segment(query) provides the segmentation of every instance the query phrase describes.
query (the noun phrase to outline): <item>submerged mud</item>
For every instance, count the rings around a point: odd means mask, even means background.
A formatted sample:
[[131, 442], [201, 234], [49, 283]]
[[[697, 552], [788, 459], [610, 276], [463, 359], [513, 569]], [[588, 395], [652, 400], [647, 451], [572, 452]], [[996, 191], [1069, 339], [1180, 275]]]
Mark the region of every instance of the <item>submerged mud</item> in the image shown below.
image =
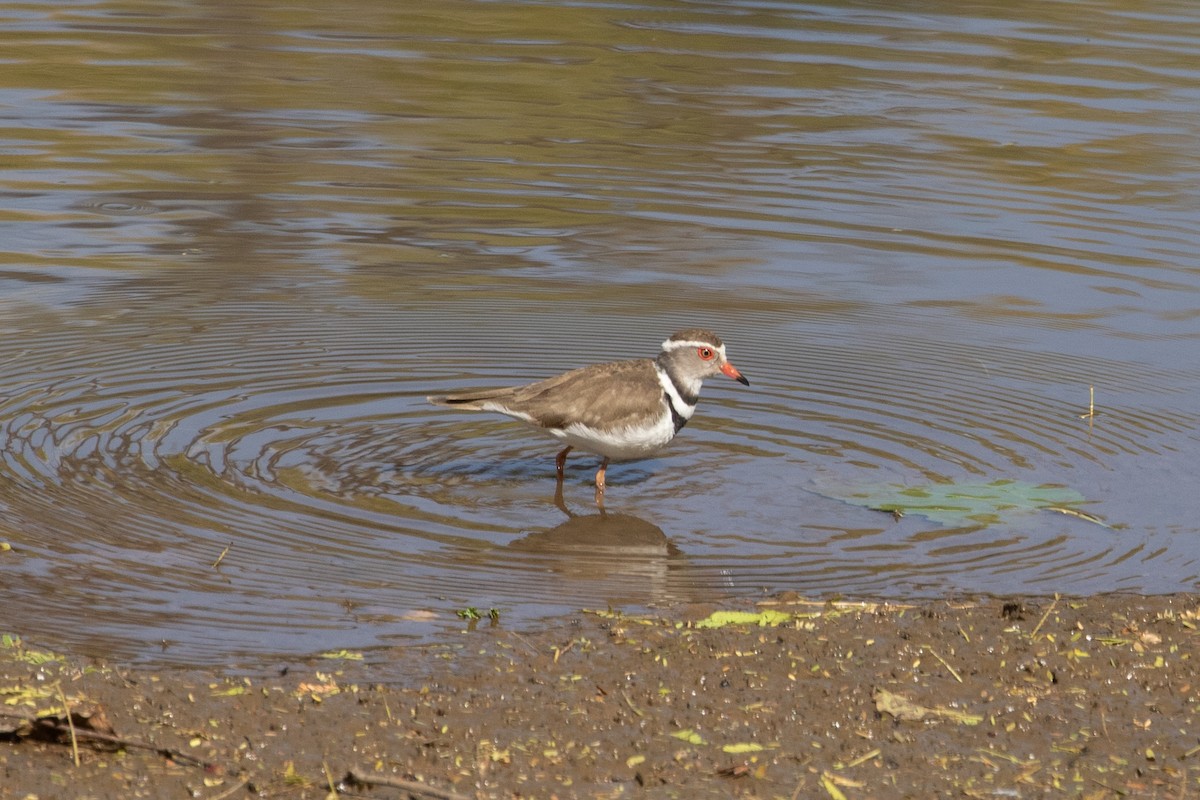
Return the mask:
[[1197, 725], [1199, 597], [1178, 595], [940, 601], [919, 604], [815, 603], [784, 597], [753, 606], [676, 608], [648, 617], [589, 611], [521, 632], [482, 624], [437, 647], [397, 649], [388, 660], [359, 661], [347, 651], [257, 672], [145, 671], [50, 654], [9, 636], [0, 652], [0, 797], [192, 797], [209, 799], [249, 797], [830, 797], [1183, 797], [1200, 794], [1200, 729]]

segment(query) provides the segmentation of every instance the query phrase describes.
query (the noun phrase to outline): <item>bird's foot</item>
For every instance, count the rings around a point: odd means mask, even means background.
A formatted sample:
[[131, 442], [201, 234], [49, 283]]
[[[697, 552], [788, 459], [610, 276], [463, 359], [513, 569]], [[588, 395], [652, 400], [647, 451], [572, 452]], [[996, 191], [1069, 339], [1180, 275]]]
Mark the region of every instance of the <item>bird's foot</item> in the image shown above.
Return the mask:
[[603, 499], [606, 487], [606, 469], [610, 460], [605, 458], [602, 463], [596, 474], [595, 482], [596, 488], [595, 501], [598, 506], [603, 506]]

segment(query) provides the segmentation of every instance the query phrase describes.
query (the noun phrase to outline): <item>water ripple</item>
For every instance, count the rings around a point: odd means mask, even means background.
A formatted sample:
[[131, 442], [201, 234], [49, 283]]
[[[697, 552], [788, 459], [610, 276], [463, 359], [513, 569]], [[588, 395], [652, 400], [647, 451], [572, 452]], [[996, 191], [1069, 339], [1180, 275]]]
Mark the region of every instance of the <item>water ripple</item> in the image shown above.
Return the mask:
[[[170, 14], [133, 14], [110, 3], [22, 6], [1, 87], [20, 164], [3, 175], [7, 237], [0, 261], [0, 529], [11, 550], [0, 595], [10, 625], [105, 653], [183, 661], [265, 657], [414, 641], [455, 624], [455, 608], [496, 605], [516, 625], [545, 611], [777, 591], [896, 595], [958, 591], [1169, 591], [1197, 586], [1196, 516], [1180, 477], [1194, 474], [1200, 450], [1195, 201], [1195, 9], [1175, 1], [1147, 13], [1108, 0], [906, 8], [755, 2], [578, 3], [547, 16], [533, 4], [483, 3], [471, 31], [455, 30], [439, 4], [419, 0], [400, 29], [388, 3], [358, 2], [355, 13], [268, 5], [234, 16], [179, 2]], [[753, 386], [711, 380], [696, 418], [661, 457], [612, 467], [607, 514], [590, 504], [596, 458], [572, 456], [560, 508], [552, 492], [555, 442], [495, 416], [458, 414], [424, 404], [425, 394], [530, 381], [590, 362], [647, 355], [674, 329], [714, 327]], [[950, 524], [889, 516], [846, 500], [865, 487], [976, 487], [998, 480], [1070, 490], [1109, 527], [1047, 511]], [[1085, 418], [1092, 386], [1099, 415]]]

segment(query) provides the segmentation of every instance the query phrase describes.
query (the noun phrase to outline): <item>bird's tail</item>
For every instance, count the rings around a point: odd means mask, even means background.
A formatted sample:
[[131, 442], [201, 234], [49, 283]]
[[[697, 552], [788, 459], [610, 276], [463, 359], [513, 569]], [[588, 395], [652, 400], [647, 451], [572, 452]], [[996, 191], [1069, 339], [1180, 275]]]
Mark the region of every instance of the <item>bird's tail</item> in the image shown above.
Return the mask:
[[427, 396], [426, 401], [434, 405], [455, 408], [463, 410], [479, 411], [488, 410], [485, 404], [510, 394], [512, 390], [508, 388], [490, 390], [480, 390], [476, 391], [443, 395]]

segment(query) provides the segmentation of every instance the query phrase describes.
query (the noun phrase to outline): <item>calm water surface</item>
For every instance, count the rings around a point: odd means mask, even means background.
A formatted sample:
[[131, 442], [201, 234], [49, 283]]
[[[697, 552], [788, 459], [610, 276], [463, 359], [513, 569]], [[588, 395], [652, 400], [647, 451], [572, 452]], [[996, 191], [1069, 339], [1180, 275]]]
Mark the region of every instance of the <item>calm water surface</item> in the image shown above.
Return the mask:
[[[421, 641], [460, 626], [455, 609], [497, 607], [508, 626], [583, 607], [627, 607], [777, 591], [903, 599], [957, 592], [1194, 591], [1200, 581], [1200, 408], [1200, 7], [1192, 2], [685, 2], [678, 0], [579, 3], [356, 0], [309, 9], [279, 3], [142, 3], [96, 0], [1, 7], [0, 470], [0, 624], [54, 646], [150, 662], [251, 663], [349, 647], [382, 659], [386, 646]], [[553, 503], [553, 443], [495, 416], [458, 414], [424, 404], [427, 393], [522, 382], [595, 361], [652, 354], [675, 328], [714, 327], [753, 386], [710, 380], [695, 420], [660, 458], [610, 468], [607, 517], [590, 504], [594, 458], [573, 457], [561, 510]], [[873, 490], [1047, 485], [1105, 523], [1018, 506], [955, 521], [889, 517], [850, 499]], [[1083, 420], [1092, 385], [1099, 416]]]

